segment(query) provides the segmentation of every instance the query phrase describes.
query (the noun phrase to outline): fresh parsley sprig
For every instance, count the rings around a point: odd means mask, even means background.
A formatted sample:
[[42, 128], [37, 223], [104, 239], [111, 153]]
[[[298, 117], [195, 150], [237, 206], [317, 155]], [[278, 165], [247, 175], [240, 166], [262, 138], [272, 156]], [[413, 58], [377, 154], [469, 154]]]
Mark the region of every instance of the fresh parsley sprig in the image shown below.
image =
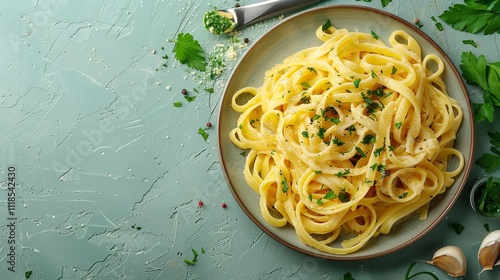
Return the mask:
[[179, 33], [176, 39], [172, 39], [168, 41], [175, 43], [173, 51], [175, 54], [175, 58], [182, 64], [187, 64], [191, 68], [201, 71], [205, 71], [207, 64], [205, 54], [203, 49], [197, 40], [194, 39], [193, 35], [186, 33]]
[[492, 145], [490, 149], [491, 153], [484, 153], [475, 163], [486, 170], [486, 172], [490, 172], [500, 167], [500, 132], [488, 132], [488, 134], [490, 138], [490, 142]]
[[486, 120], [492, 123], [493, 119], [494, 107], [500, 107], [500, 62], [488, 63], [484, 55], [477, 57], [471, 52], [462, 52], [460, 68], [462, 71], [462, 75], [468, 84], [477, 85], [483, 90], [483, 103], [474, 103], [473, 106], [475, 120], [479, 122]]
[[486, 35], [496, 33], [500, 33], [500, 0], [464, 0], [464, 4], [455, 4], [451, 6], [440, 15], [439, 17], [453, 28], [457, 30], [464, 31], [470, 33], [477, 33], [481, 31]]

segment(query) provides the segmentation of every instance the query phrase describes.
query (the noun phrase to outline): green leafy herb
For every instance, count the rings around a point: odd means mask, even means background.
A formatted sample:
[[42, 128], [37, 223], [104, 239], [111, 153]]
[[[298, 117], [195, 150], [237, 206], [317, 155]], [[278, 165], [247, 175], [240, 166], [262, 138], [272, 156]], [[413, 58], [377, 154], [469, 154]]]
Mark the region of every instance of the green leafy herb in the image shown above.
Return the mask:
[[379, 38], [379, 36], [373, 31], [371, 31], [371, 34], [374, 39], [378, 40]]
[[325, 199], [329, 199], [336, 198], [336, 196], [333, 190], [329, 190], [324, 196], [323, 198]]
[[183, 97], [189, 102], [191, 102], [195, 100], [196, 98], [196, 96], [187, 96], [187, 95]]
[[281, 180], [282, 187], [282, 191], [283, 193], [287, 193], [289, 189], [288, 182], [286, 178], [284, 176], [282, 182]]
[[304, 138], [309, 138], [309, 134], [308, 131], [302, 131], [301, 133]]
[[359, 77], [357, 80], [356, 78], [353, 82], [353, 83], [356, 89], [357, 88], [358, 88], [360, 84], [361, 80]]
[[398, 129], [400, 129], [402, 125], [402, 122], [399, 122], [395, 124], [395, 127]]
[[374, 155], [375, 157], [379, 156], [381, 152], [383, 152], [385, 150], [385, 146], [383, 146], [374, 150]]
[[493, 121], [493, 117], [494, 107], [500, 107], [500, 62], [488, 63], [484, 55], [477, 57], [471, 52], [463, 52], [461, 56], [461, 61], [460, 68], [462, 71], [462, 75], [468, 84], [477, 85], [483, 90], [483, 103], [473, 103], [475, 121], [480, 122], [484, 120]]
[[30, 271], [26, 271], [25, 274], [25, 279], [29, 279], [30, 278], [32, 274], [32, 270], [28, 270]]
[[459, 235], [460, 235], [464, 228], [464, 226], [458, 223], [452, 223], [451, 227], [452, 227], [455, 232]]
[[311, 85], [307, 82], [302, 82], [301, 84], [305, 90], [306, 89], [311, 88]]
[[483, 189], [478, 189], [477, 197], [479, 197], [479, 201], [478, 206], [479, 210], [485, 213], [492, 214], [496, 214], [500, 212], [500, 182], [491, 177], [490, 176]]
[[182, 102], [178, 101], [176, 102], [174, 102], [173, 105], [175, 107], [182, 107]]
[[490, 231], [490, 228], [488, 223], [487, 223], [483, 225], [484, 229], [488, 232]]
[[376, 141], [376, 136], [371, 134], [366, 134], [363, 138], [363, 139], [361, 143], [367, 145], [371, 143], [375, 143]]
[[328, 19], [322, 26], [322, 31], [325, 32], [331, 27], [332, 27], [332, 24], [330, 20]]
[[488, 134], [490, 138], [490, 142], [493, 146], [489, 150], [493, 153], [484, 153], [476, 162], [476, 164], [483, 168], [488, 172], [489, 172], [493, 171], [499, 167], [500, 167], [500, 132], [488, 132]]
[[209, 136], [209, 135], [206, 131], [205, 129], [200, 127], [198, 130], [197, 134], [201, 135], [205, 142], [206, 140], [207, 142], [207, 140]]
[[307, 67], [307, 69], [311, 72], [317, 72], [315, 68], [313, 67]]
[[319, 205], [320, 205], [324, 204], [324, 201], [323, 203], [322, 198], [319, 199], [315, 202]]
[[350, 174], [350, 170], [348, 169], [343, 170], [345, 171], [341, 171], [336, 174], [339, 178], [347, 175]]
[[194, 257], [193, 255], [193, 259], [184, 259], [184, 262], [188, 264], [189, 265], [195, 265], [195, 264], [197, 261], [198, 256], [198, 252], [196, 250], [192, 249], [191, 252], [192, 250]]
[[391, 1], [392, 3], [392, 0], [381, 0], [382, 7], [386, 7]]
[[436, 28], [440, 31], [443, 31], [444, 29], [444, 28], [441, 22], [438, 22], [436, 18], [433, 15], [431, 18], [435, 23]]
[[344, 203], [350, 201], [350, 194], [344, 190], [342, 190], [338, 195], [339, 200]]
[[360, 154], [361, 158], [366, 158], [367, 156], [366, 154], [361, 148], [356, 146], [355, 148], [358, 153]]
[[324, 139], [324, 134], [326, 131], [323, 127], [319, 127], [319, 129], [317, 135], [322, 139]]
[[312, 201], [312, 197], [313, 198], [311, 193], [310, 195], [309, 193], [308, 198], [311, 202]]
[[333, 139], [332, 138], [332, 143], [338, 146], [341, 146], [345, 144], [345, 143], [341, 141], [336, 137]]
[[391, 74], [396, 74], [397, 72], [397, 68], [394, 66], [393, 65], [391, 72]]
[[463, 40], [462, 42], [463, 44], [467, 44], [473, 46], [475, 48], [479, 47], [478, 46], [477, 43], [473, 40]]
[[204, 88], [205, 92], [212, 93], [214, 93], [214, 88], [205, 88], [205, 90]]
[[191, 68], [201, 71], [206, 71], [206, 60], [204, 51], [198, 41], [194, 39], [192, 35], [188, 33], [179, 33], [177, 39], [173, 39], [169, 41], [175, 43], [173, 50], [175, 54], [175, 58], [182, 64], [187, 64]]
[[465, 0], [463, 4], [455, 4], [451, 6], [440, 15], [439, 17], [453, 28], [457, 30], [464, 31], [470, 33], [477, 33], [481, 31], [486, 35], [495, 33], [500, 33], [500, 21], [499, 17], [500, 9], [500, 1], [496, 0], [491, 1]]
[[343, 276], [343, 280], [355, 280], [352, 275], [348, 272], [349, 273], [345, 273]]

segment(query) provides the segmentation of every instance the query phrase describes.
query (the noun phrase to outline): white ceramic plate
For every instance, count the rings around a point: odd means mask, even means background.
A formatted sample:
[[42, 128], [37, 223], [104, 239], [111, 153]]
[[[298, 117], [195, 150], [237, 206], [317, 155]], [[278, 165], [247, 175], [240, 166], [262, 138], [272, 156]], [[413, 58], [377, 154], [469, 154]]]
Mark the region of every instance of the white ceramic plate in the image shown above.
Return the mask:
[[[389, 13], [375, 9], [358, 6], [343, 6], [337, 5], [308, 10], [287, 19], [262, 36], [248, 51], [234, 70], [225, 90], [221, 103], [218, 126], [218, 147], [223, 170], [230, 189], [242, 209], [255, 224], [270, 236], [285, 245], [296, 250], [315, 257], [340, 260], [356, 260], [372, 258], [388, 254], [407, 246], [424, 235], [443, 219], [457, 199], [465, 183], [471, 167], [474, 144], [474, 131], [472, 115], [465, 87], [459, 74], [453, 64], [440, 47], [414, 25]], [[405, 30], [420, 43], [423, 54], [436, 53], [444, 60], [446, 70], [443, 77], [447, 85], [448, 93], [460, 103], [464, 111], [464, 118], [455, 145], [463, 154], [466, 160], [466, 165], [462, 173], [456, 178], [456, 182], [446, 193], [435, 198], [431, 204], [429, 216], [425, 222], [414, 218], [394, 226], [390, 233], [373, 238], [359, 251], [346, 255], [334, 255], [322, 252], [303, 244], [298, 238], [292, 226], [277, 228], [267, 224], [261, 216], [258, 203], [259, 197], [246, 183], [242, 175], [245, 158], [240, 155], [242, 151], [231, 143], [228, 136], [230, 131], [235, 127], [238, 114], [231, 109], [231, 98], [235, 91], [245, 86], [259, 87], [263, 82], [264, 72], [290, 55], [305, 48], [322, 44], [315, 36], [315, 30], [324, 23], [329, 19], [336, 28], [345, 28], [351, 31], [375, 32], [382, 40], [386, 40], [393, 31], [399, 29]]]

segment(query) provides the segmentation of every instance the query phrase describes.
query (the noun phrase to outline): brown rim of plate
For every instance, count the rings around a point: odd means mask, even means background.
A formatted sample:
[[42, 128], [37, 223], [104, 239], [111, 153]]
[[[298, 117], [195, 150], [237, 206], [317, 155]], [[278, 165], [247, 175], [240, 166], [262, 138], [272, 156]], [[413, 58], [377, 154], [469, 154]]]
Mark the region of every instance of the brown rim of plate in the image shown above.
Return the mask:
[[[330, 260], [347, 261], [371, 259], [387, 255], [403, 249], [416, 241], [425, 235], [441, 222], [453, 206], [460, 195], [467, 181], [472, 165], [474, 151], [475, 137], [474, 122], [472, 114], [472, 110], [469, 102], [460, 105], [468, 107], [471, 133], [470, 140], [470, 154], [468, 158], [465, 158], [465, 165], [461, 173], [463, 178], [456, 192], [442, 213], [426, 228], [414, 237], [399, 245], [389, 249], [374, 254], [361, 256], [339, 255], [331, 254], [324, 252], [320, 254], [305, 250], [289, 243], [270, 231], [253, 216], [234, 189], [232, 180], [229, 178], [221, 147], [221, 137], [227, 137], [227, 135], [221, 136], [220, 125], [217, 132], [218, 136], [217, 145], [221, 165], [225, 179], [233, 196], [247, 217], [264, 232], [272, 238], [283, 245], [306, 255], [313, 257]], [[454, 76], [460, 81], [460, 85], [462, 92], [467, 93], [466, 87], [462, 79], [460, 74], [454, 64], [439, 45], [425, 33], [413, 24], [395, 15], [385, 11], [374, 8], [357, 5], [329, 5], [310, 9], [299, 13], [288, 18], [270, 29], [263, 35], [249, 48], [233, 71], [229, 78], [223, 93], [222, 100], [227, 93], [227, 88], [233, 78], [234, 70], [238, 69], [242, 60], [262, 41], [268, 37], [273, 35], [274, 31], [289, 22], [301, 17], [306, 17], [319, 11], [325, 11], [333, 9], [338, 10], [346, 9], [349, 10], [361, 10], [376, 13], [380, 15], [385, 16], [397, 21], [421, 36], [438, 51], [442, 59], [453, 67], [447, 69], [452, 71]], [[218, 123], [221, 123], [221, 117], [222, 105], [219, 109]], [[464, 124], [462, 121], [461, 128]], [[464, 97], [468, 100], [468, 96]]]

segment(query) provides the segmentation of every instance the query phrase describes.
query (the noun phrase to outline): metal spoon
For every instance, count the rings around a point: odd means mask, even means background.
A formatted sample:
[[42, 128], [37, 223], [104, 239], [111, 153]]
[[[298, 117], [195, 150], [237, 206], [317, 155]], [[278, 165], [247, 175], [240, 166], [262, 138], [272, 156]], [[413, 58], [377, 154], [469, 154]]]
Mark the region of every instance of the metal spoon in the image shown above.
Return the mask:
[[214, 34], [218, 34], [227, 33], [239, 28], [241, 28], [262, 20], [266, 19], [294, 10], [302, 8], [321, 1], [322, 0], [270, 0], [263, 2], [240, 7], [233, 8], [222, 10], [215, 10], [205, 13], [203, 20], [205, 28]]

